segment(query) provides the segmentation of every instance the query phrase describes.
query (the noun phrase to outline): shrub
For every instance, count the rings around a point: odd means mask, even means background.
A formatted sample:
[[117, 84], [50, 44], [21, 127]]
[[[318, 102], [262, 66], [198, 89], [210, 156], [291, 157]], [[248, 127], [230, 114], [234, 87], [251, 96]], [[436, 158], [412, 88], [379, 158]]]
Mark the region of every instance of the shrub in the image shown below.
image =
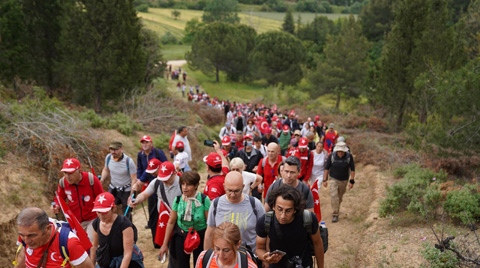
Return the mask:
[[454, 218], [461, 220], [465, 224], [472, 223], [480, 221], [480, 193], [477, 192], [474, 185], [465, 185], [463, 189], [450, 191], [447, 195], [447, 198], [444, 204], [444, 208], [446, 212]]
[[143, 12], [148, 13], [149, 6], [147, 5], [149, 4], [142, 4], [140, 5], [135, 7], [135, 10], [139, 12]]
[[161, 43], [165, 45], [166, 44], [176, 44], [178, 43], [178, 39], [169, 31], [167, 31], [161, 38]]
[[121, 133], [128, 136], [132, 134], [134, 130], [141, 130], [141, 126], [134, 121], [133, 119], [126, 115], [120, 112], [117, 112], [109, 118], [106, 126], [111, 129], [115, 129], [119, 131]]
[[429, 265], [423, 267], [447, 268], [454, 268], [458, 267], [459, 261], [456, 256], [452, 251], [441, 251], [433, 246], [427, 243], [425, 243], [421, 252], [423, 257], [428, 261]]
[[169, 146], [170, 138], [171, 140], [171, 135], [170, 135], [166, 133], [162, 133], [156, 137], [153, 138], [153, 143], [155, 148], [163, 149], [164, 150], [168, 150]]
[[90, 127], [97, 128], [103, 128], [106, 126], [107, 120], [103, 118], [94, 111], [95, 110], [90, 109], [88, 111], [82, 112], [77, 113], [77, 116], [81, 119], [86, 121], [90, 123]]

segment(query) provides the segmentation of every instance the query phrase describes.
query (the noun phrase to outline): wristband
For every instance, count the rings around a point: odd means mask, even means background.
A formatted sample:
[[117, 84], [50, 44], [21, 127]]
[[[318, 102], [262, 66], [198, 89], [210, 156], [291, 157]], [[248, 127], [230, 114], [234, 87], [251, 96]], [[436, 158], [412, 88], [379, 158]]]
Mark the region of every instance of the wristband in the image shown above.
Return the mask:
[[355, 180], [354, 179], [350, 179], [349, 181], [352, 185], [355, 184]]

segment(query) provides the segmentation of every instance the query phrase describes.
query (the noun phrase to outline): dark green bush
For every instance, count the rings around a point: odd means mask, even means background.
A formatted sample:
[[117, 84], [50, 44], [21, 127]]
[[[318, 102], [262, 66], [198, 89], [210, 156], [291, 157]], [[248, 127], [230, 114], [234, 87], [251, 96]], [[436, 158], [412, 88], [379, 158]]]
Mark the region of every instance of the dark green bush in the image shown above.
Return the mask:
[[[439, 250], [433, 246], [427, 243], [425, 243], [422, 251], [421, 252], [423, 257], [428, 261], [429, 265], [425, 265], [421, 267], [448, 268], [454, 268], [458, 267], [459, 261], [454, 253], [448, 250], [443, 252]], [[455, 243], [451, 242], [453, 245]]]
[[106, 127], [107, 122], [108, 121], [96, 113], [95, 112], [94, 110], [90, 109], [89, 110], [82, 112], [80, 112], [76, 115], [81, 119], [89, 122], [90, 126], [94, 128], [102, 128]]
[[178, 39], [169, 31], [167, 31], [161, 38], [161, 43], [164, 44], [176, 44], [178, 43]]
[[162, 133], [156, 137], [153, 138], [153, 143], [155, 148], [158, 148], [163, 150], [168, 151], [170, 139], [171, 139], [171, 134], [163, 133]]
[[140, 5], [135, 7], [135, 10], [139, 12], [148, 12], [149, 6], [148, 4], [142, 4]]
[[450, 191], [447, 195], [447, 198], [444, 204], [444, 208], [447, 213], [454, 218], [461, 220], [465, 224], [472, 223], [480, 221], [480, 193], [476, 192], [476, 187], [473, 185], [465, 185], [462, 189]]
[[106, 126], [111, 129], [115, 129], [119, 131], [121, 133], [125, 135], [130, 135], [132, 134], [134, 130], [140, 130], [143, 128], [138, 124], [131, 118], [123, 113], [117, 112], [109, 118]]

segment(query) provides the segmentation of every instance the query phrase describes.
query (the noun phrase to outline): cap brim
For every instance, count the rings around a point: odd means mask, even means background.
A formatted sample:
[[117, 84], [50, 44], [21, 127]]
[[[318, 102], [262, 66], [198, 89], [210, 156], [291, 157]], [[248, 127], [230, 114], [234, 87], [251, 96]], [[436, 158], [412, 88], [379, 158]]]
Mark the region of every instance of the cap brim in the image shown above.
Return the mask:
[[224, 146], [230, 145], [230, 143], [222, 143], [223, 147]]
[[104, 213], [109, 212], [112, 208], [113, 207], [108, 207], [106, 208], [102, 207], [100, 208], [96, 208], [92, 209], [92, 212], [97, 212]]
[[209, 156], [205, 156], [203, 159], [203, 160], [206, 164], [207, 160], [207, 157]]
[[171, 174], [165, 177], [163, 177], [157, 176], [157, 179], [161, 181], [166, 181], [175, 173], [172, 172]]
[[158, 171], [159, 168], [157, 168], [153, 170], [148, 170], [147, 168], [146, 172], [151, 174], [152, 173], [156, 173], [154, 172]]
[[308, 144], [307, 146], [298, 146], [298, 148], [308, 148]]
[[72, 168], [66, 168], [61, 170], [63, 172], [72, 173], [76, 170], [78, 169]]

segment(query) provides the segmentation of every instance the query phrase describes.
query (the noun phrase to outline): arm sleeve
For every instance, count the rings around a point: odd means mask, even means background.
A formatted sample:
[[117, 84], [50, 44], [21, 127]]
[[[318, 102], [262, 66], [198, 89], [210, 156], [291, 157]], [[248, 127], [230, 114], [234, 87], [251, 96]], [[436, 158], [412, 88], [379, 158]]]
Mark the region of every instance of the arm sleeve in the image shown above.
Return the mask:
[[179, 202], [176, 201], [178, 197], [179, 196], [175, 197], [172, 205], [172, 210], [178, 212], [178, 208]]
[[331, 161], [331, 155], [329, 154], [327, 154], [327, 157], [325, 167], [324, 169], [326, 170], [330, 170], [332, 164]]
[[313, 167], [313, 163], [314, 157], [313, 152], [308, 151], [310, 156], [307, 165], [306, 173], [304, 178], [305, 179], [303, 180], [308, 182], [310, 179]]
[[259, 237], [266, 238], [267, 236], [266, 232], [265, 231], [265, 215], [262, 215], [262, 216], [258, 218], [256, 226], [256, 232]]
[[211, 202], [209, 198], [207, 197], [206, 196], [204, 203], [204, 211], [209, 211], [209, 210], [211, 206]]
[[157, 154], [155, 155], [157, 156], [159, 161], [163, 163], [163, 162], [168, 161], [167, 157], [166, 156], [162, 150], [155, 148]]
[[135, 174], [136, 172], [136, 166], [132, 158], [129, 157], [129, 165], [130, 175]]
[[154, 186], [155, 188], [155, 182], [159, 179], [155, 178], [156, 179], [152, 180], [144, 191], [149, 194], [152, 195], [153, 195], [155, 191]]
[[[207, 220], [207, 226], [214, 227], [216, 227], [216, 223], [215, 218], [213, 215], [213, 206], [210, 206]], [[208, 199], [207, 197], [206, 199]]]
[[70, 261], [72, 265], [76, 266], [86, 261], [88, 257], [87, 253], [83, 248], [78, 238], [77, 238], [73, 233], [69, 235], [67, 243], [67, 249], [68, 247]]
[[[310, 189], [309, 190], [308, 197], [306, 201], [306, 207], [307, 209], [314, 208], [314, 202], [312, 193]], [[308, 186], [307, 187], [308, 189]]]
[[144, 172], [143, 171], [143, 167], [141, 159], [141, 153], [140, 151], [137, 155], [137, 179], [141, 180], [141, 178]]
[[352, 154], [350, 154], [350, 167], [351, 171], [355, 171], [355, 169], [354, 160]]
[[[259, 199], [255, 198], [255, 208], [257, 212], [257, 219], [258, 219], [263, 216], [265, 215], [265, 211], [264, 207], [262, 203]], [[251, 197], [249, 198], [253, 198], [255, 197]]]
[[265, 161], [265, 157], [261, 159], [258, 164], [257, 174], [262, 176], [263, 178], [263, 171], [262, 162]]

